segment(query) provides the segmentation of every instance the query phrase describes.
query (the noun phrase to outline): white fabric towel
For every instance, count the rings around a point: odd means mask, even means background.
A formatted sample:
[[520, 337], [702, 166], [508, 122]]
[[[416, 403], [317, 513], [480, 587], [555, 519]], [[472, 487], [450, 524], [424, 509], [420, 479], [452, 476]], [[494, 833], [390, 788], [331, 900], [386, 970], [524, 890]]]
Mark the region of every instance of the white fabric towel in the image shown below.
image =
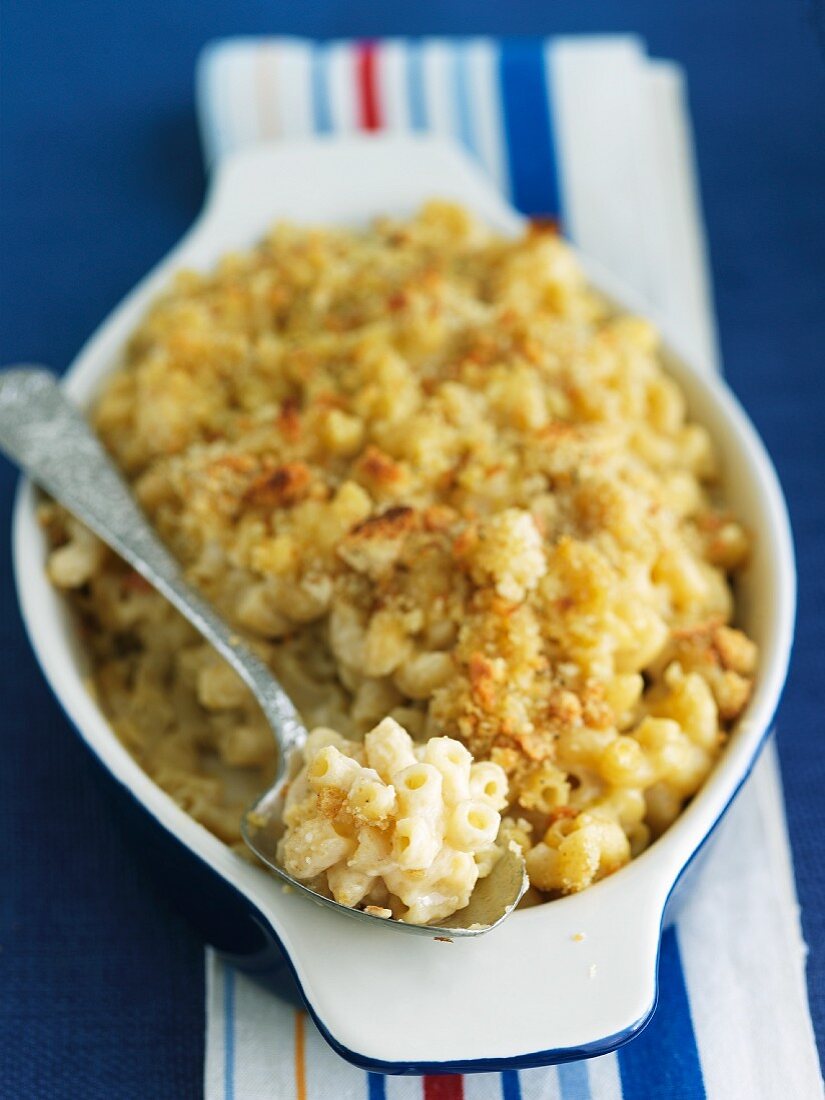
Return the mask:
[[[314, 1100], [436, 1098], [562, 1100], [707, 1096], [715, 1100], [812, 1100], [823, 1095], [804, 978], [804, 956], [775, 748], [771, 743], [719, 830], [719, 837], [677, 921], [676, 935], [698, 1058], [695, 1076], [668, 1076], [666, 1051], [640, 1085], [616, 1053], [565, 1066], [454, 1078], [383, 1078], [355, 1069], [331, 1051], [308, 1018], [260, 988], [207, 951], [207, 1029], [205, 1089], [207, 1100]], [[618, 36], [550, 41], [541, 45], [566, 231], [576, 244], [636, 290], [681, 338], [683, 348], [710, 371], [719, 367], [689, 124], [680, 69], [671, 63], [649, 60], [639, 39]], [[475, 154], [505, 192], [518, 199], [518, 185], [508, 153], [497, 64], [506, 45], [487, 40], [315, 44], [299, 40], [230, 39], [207, 48], [198, 72], [199, 111], [208, 160], [213, 161], [248, 142], [362, 128], [430, 128], [465, 140], [469, 110]], [[454, 55], [467, 85], [454, 103], [447, 76]]]

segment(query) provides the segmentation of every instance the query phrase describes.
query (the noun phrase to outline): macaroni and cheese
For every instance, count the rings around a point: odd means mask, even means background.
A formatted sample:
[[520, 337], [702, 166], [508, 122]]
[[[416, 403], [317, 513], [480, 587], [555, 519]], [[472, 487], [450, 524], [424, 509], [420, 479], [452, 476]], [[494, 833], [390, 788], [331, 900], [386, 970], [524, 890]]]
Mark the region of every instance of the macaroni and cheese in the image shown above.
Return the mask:
[[489, 762], [475, 763], [465, 745], [448, 737], [434, 737], [418, 745], [394, 719], [387, 716], [358, 743], [322, 727], [311, 732], [304, 750], [305, 765], [289, 787], [283, 819], [287, 827], [278, 849], [279, 861], [288, 873], [347, 906], [361, 907], [374, 914], [420, 924], [442, 920], [467, 905], [477, 880], [490, 872], [500, 852], [496, 845], [501, 822], [500, 811], [507, 803], [507, 780], [502, 768]]
[[[749, 697], [757, 658], [755, 645], [735, 625], [733, 577], [747, 563], [750, 537], [718, 496], [716, 455], [707, 431], [687, 415], [684, 395], [662, 366], [655, 331], [642, 319], [616, 314], [587, 286], [573, 255], [555, 233], [535, 228], [516, 241], [496, 236], [455, 205], [432, 203], [408, 221], [382, 218], [363, 231], [277, 227], [255, 249], [226, 257], [210, 274], [183, 273], [149, 310], [93, 409], [95, 427], [188, 576], [280, 677], [308, 725], [340, 732], [306, 764], [307, 805], [293, 801], [283, 860], [326, 877], [333, 895], [426, 918], [433, 913], [409, 885], [400, 850], [360, 858], [361, 834], [332, 837], [340, 792], [355, 823], [369, 791], [420, 861], [465, 868], [449, 888], [461, 899], [484, 854], [458, 844], [459, 824], [428, 832], [398, 792], [397, 771], [411, 768], [446, 793], [452, 781], [428, 752], [459, 753], [475, 784], [509, 785], [506, 807], [474, 794], [489, 829], [502, 811], [500, 838], [525, 850], [534, 901], [583, 888], [623, 865], [669, 826], [704, 781]], [[194, 818], [240, 850], [240, 812], [273, 775], [273, 740], [246, 687], [160, 596], [59, 508], [46, 504], [42, 516], [52, 541], [51, 578], [71, 593], [93, 661], [93, 687], [118, 736], [152, 777]], [[369, 746], [377, 728], [408, 731], [415, 743], [389, 765]], [[450, 815], [468, 804], [453, 791]], [[316, 766], [338, 776], [328, 786]]]

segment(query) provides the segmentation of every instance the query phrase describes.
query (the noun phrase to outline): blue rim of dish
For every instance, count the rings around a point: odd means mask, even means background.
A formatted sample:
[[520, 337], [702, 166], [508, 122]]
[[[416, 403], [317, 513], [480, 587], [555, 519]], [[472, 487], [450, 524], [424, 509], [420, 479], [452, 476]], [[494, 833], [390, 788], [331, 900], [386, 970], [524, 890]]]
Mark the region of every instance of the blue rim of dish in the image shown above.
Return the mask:
[[[183, 841], [147, 807], [130, 786], [115, 775], [72, 718], [42, 667], [43, 677], [75, 734], [92, 754], [109, 779], [158, 826], [175, 845], [235, 895], [275, 941], [310, 1016], [321, 1034], [334, 1051], [351, 1064], [366, 1071], [399, 1076], [475, 1073], [525, 1069], [557, 1064], [608, 1054], [627, 1044], [645, 1029], [655, 1013], [659, 997], [659, 962], [665, 914], [673, 892], [685, 873], [711, 837], [755, 767], [774, 728], [774, 722], [784, 690], [791, 654], [791, 645], [776, 703], [748, 759], [747, 765], [721, 810], [676, 874], [661, 907], [656, 957], [654, 964], [654, 995], [650, 1008], [627, 1028], [578, 1047], [564, 1047], [504, 1058], [472, 1059], [443, 1062], [386, 1062], [359, 1054], [340, 1043], [330, 1032], [307, 999], [290, 955], [271, 921], [253, 901], [200, 854]], [[13, 527], [17, 524], [18, 509], [28, 481], [20, 477], [15, 495], [13, 514]], [[39, 655], [29, 632], [27, 618], [23, 615], [23, 621], [30, 647], [39, 666]], [[18, 559], [13, 548], [12, 558], [15, 583], [19, 597]]]

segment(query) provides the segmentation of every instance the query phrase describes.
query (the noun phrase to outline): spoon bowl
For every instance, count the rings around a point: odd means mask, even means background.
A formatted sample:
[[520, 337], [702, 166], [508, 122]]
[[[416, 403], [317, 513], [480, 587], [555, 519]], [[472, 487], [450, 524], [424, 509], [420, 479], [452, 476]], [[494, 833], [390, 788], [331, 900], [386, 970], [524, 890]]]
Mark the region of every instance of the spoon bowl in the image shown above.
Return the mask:
[[306, 885], [288, 874], [277, 861], [277, 847], [282, 831], [283, 804], [292, 771], [288, 766], [282, 775], [244, 814], [241, 825], [244, 840], [253, 853], [292, 888], [304, 893], [317, 903], [336, 909], [356, 918], [435, 938], [473, 937], [490, 931], [512, 913], [529, 885], [523, 857], [515, 844], [507, 847], [497, 861], [489, 875], [478, 881], [467, 906], [436, 924], [418, 925], [385, 918], [345, 906], [312, 890]]
[[490, 874], [478, 885], [468, 905], [438, 925], [419, 925], [379, 917], [346, 906], [317, 893], [287, 873], [277, 861], [276, 850], [284, 791], [308, 734], [290, 698], [268, 668], [217, 613], [184, 579], [179, 565], [154, 531], [130, 490], [78, 408], [65, 395], [52, 372], [40, 367], [20, 366], [0, 373], [0, 448], [40, 486], [75, 515], [173, 604], [240, 676], [255, 697], [271, 729], [278, 748], [275, 782], [242, 817], [242, 835], [253, 853], [289, 886], [326, 906], [361, 920], [378, 922], [400, 930], [436, 937], [475, 936], [489, 931], [512, 913], [529, 884], [523, 859], [516, 848], [506, 850]]

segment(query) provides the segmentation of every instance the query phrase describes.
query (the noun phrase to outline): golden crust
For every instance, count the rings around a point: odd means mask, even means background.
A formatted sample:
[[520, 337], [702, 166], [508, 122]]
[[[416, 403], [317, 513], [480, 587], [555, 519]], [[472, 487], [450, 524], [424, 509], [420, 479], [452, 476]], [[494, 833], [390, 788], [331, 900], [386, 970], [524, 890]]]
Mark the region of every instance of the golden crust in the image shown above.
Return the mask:
[[273, 466], [266, 466], [252, 481], [244, 492], [242, 500], [253, 507], [273, 509], [293, 506], [308, 495], [312, 479], [312, 473], [302, 461]]
[[[635, 854], [670, 820], [701, 782], [750, 692], [757, 659], [754, 643], [729, 625], [734, 609], [728, 575], [747, 561], [750, 538], [715, 498], [713, 449], [706, 430], [686, 418], [684, 397], [660, 365], [653, 328], [639, 319], [613, 316], [587, 287], [573, 257], [555, 233], [531, 231], [518, 242], [498, 239], [456, 207], [434, 202], [407, 223], [384, 218], [362, 233], [278, 226], [255, 250], [226, 258], [212, 274], [183, 276], [152, 306], [95, 409], [96, 428], [189, 575], [282, 678], [309, 725], [332, 726], [352, 738], [391, 713], [420, 737], [440, 733], [462, 738], [476, 758], [501, 762], [545, 860], [536, 874], [545, 889], [574, 889], [615, 867], [625, 849], [614, 833], [592, 824], [593, 813], [618, 822]], [[56, 584], [73, 589], [97, 663], [99, 695], [120, 734], [154, 776], [200, 819], [234, 844], [233, 818], [273, 767], [257, 709], [214, 679], [209, 651], [160, 599], [57, 514], [48, 519]], [[600, 842], [611, 850], [602, 863], [593, 853]]]

